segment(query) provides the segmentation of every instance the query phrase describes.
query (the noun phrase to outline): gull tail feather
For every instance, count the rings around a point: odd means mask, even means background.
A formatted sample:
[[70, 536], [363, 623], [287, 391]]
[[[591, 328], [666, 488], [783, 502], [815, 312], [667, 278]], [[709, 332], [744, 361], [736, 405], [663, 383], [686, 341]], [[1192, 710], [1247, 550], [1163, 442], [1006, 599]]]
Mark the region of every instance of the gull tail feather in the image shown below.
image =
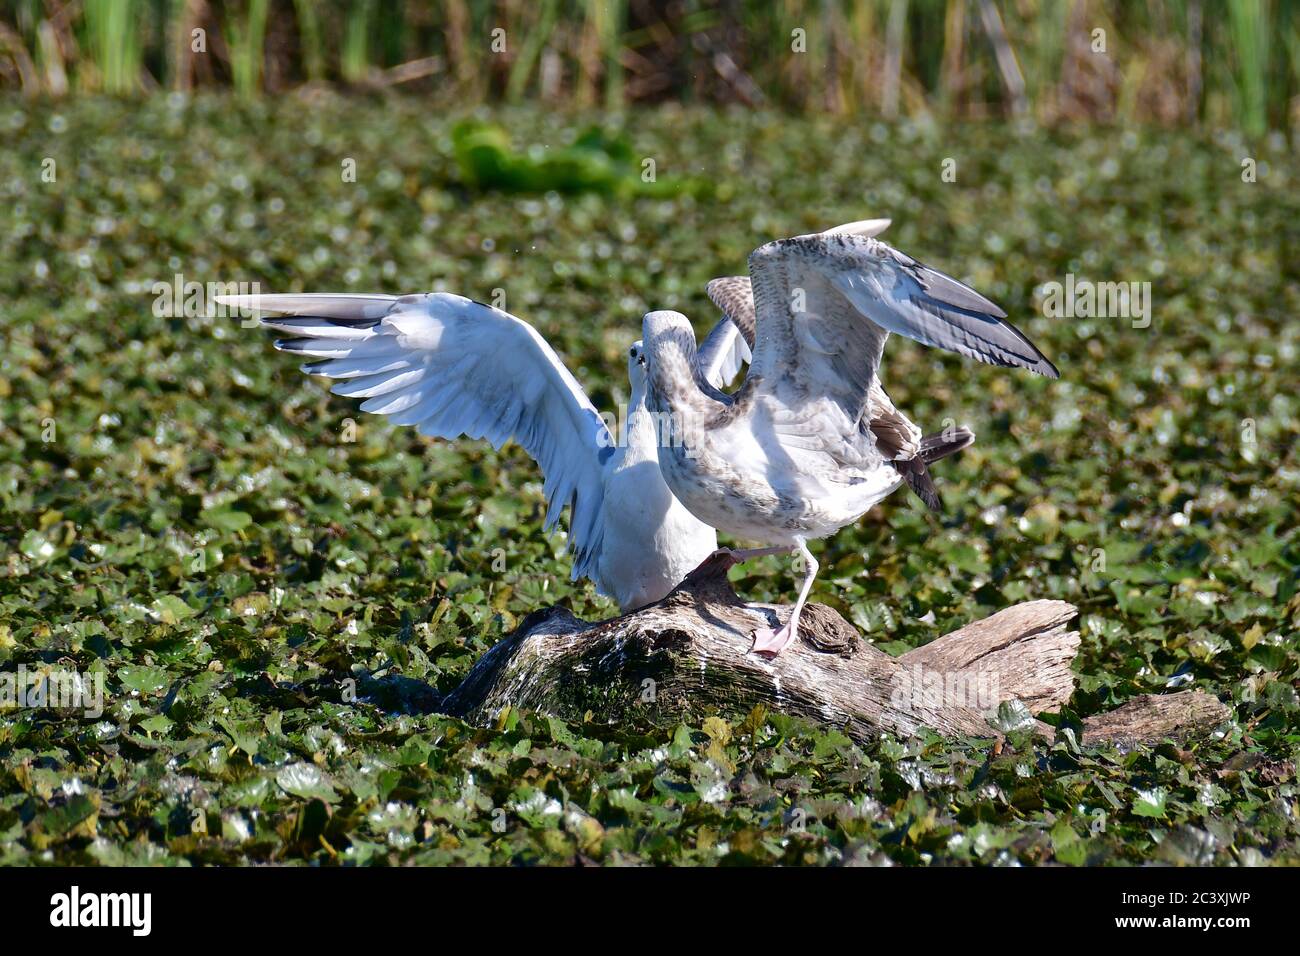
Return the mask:
[[942, 510], [942, 501], [929, 470], [929, 464], [962, 450], [974, 441], [974, 432], [964, 427], [946, 429], [942, 432], [925, 436], [921, 439], [917, 455], [907, 460], [895, 460], [890, 463], [902, 476], [910, 488], [926, 505], [929, 509], [937, 512]]
[[974, 442], [975, 435], [969, 428], [959, 426], [940, 432], [924, 436], [919, 443], [918, 456], [929, 464], [962, 450]]

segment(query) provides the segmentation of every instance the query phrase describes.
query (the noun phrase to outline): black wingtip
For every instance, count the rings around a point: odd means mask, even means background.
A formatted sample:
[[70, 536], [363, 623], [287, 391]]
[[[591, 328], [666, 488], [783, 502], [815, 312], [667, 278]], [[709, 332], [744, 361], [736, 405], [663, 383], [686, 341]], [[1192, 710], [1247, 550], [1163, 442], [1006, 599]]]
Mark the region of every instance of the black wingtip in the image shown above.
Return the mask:
[[309, 338], [297, 337], [299, 338], [281, 338], [274, 340], [273, 345], [278, 351], [291, 352], [304, 352], [319, 344], [317, 341]]
[[1003, 317], [999, 323], [1014, 333], [1029, 350], [1033, 361], [1026, 361], [1024, 356], [1018, 356], [1008, 364], [1014, 365], [1051, 379], [1059, 379], [1060, 375], [1059, 370], [1029, 338], [1024, 332]]
[[[1035, 354], [1032, 360], [1019, 356], [1012, 358], [1002, 357], [993, 361], [985, 360], [989, 363], [1002, 367], [1020, 369], [1054, 380], [1060, 379], [1060, 372], [1054, 364], [1035, 348]], [[1013, 328], [1009, 323], [1003, 323]]]
[[1020, 330], [1009, 322], [1003, 320], [1001, 324], [1014, 332], [1031, 351], [1033, 359], [1028, 359], [1024, 356], [1018, 356], [996, 363], [1009, 367], [1018, 367], [1054, 380], [1060, 379], [1060, 373], [1056, 366]]

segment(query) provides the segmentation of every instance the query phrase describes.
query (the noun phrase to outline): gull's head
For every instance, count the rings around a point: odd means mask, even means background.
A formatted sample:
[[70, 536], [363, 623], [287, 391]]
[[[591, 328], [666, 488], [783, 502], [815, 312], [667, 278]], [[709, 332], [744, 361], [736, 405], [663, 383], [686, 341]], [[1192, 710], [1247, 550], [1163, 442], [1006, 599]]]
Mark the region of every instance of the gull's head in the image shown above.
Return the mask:
[[659, 310], [647, 313], [643, 319], [643, 352], [651, 380], [655, 378], [658, 369], [685, 363], [694, 365], [696, 342], [693, 328], [685, 315], [672, 310]]
[[645, 386], [646, 378], [646, 358], [645, 351], [642, 341], [638, 340], [629, 347], [628, 354], [628, 377], [631, 388], [634, 395]]
[[643, 319], [643, 341], [647, 354], [652, 362], [656, 354], [664, 347], [668, 345], [683, 347], [688, 344], [693, 349], [695, 342], [694, 332], [688, 319], [682, 313], [670, 310], [658, 310], [647, 313]]
[[642, 341], [652, 407], [659, 398], [668, 398], [693, 385], [696, 356], [696, 343], [693, 328], [685, 315], [671, 310], [661, 310], [648, 313], [644, 316]]

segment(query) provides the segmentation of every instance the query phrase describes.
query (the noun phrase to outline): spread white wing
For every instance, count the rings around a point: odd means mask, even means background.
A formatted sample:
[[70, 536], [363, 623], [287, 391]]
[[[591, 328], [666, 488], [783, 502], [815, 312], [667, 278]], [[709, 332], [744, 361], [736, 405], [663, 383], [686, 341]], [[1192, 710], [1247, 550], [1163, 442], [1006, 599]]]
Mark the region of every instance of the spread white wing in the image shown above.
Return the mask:
[[275, 342], [278, 349], [318, 359], [301, 367], [304, 372], [341, 380], [330, 389], [336, 394], [363, 399], [361, 410], [386, 416], [396, 424], [414, 425], [422, 434], [450, 439], [462, 436], [488, 439], [496, 448], [514, 438], [542, 468], [548, 505], [546, 528], [553, 528], [565, 506], [571, 507], [569, 548], [574, 552], [573, 577], [593, 575], [603, 544], [603, 465], [613, 453], [615, 443], [590, 400], [547, 342], [529, 324], [497, 309], [454, 294], [434, 293], [404, 296], [311, 294], [227, 296], [218, 299], [228, 305], [280, 314], [261, 323], [290, 337]]

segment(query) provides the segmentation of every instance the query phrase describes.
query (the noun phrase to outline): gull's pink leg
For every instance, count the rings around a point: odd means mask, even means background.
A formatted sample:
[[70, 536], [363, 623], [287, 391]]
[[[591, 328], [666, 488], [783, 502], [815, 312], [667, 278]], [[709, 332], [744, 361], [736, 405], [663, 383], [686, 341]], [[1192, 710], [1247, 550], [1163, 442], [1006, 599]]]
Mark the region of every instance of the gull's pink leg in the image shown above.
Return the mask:
[[797, 636], [800, 616], [819, 568], [818, 564], [807, 547], [804, 539], [796, 538], [797, 549], [806, 562], [807, 572], [796, 603], [786, 624], [775, 630], [768, 628], [757, 629], [754, 634], [753, 652], [775, 657]]

